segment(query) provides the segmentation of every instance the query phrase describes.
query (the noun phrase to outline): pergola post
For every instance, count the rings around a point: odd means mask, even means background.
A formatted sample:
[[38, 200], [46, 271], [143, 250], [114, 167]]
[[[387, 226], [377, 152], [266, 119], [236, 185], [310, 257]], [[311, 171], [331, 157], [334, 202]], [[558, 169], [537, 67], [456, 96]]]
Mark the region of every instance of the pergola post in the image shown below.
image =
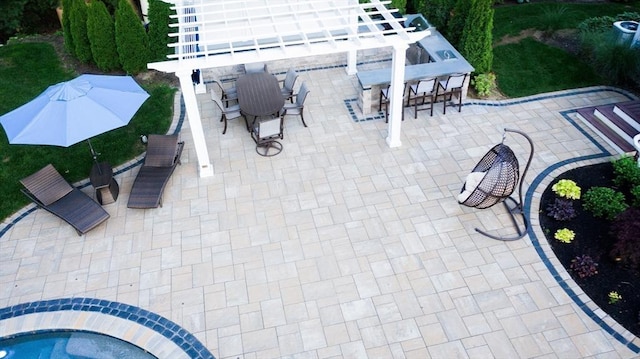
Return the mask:
[[346, 70], [348, 75], [355, 75], [357, 72], [357, 50], [350, 50], [348, 53], [347, 66]]
[[389, 107], [388, 135], [386, 139], [387, 144], [392, 148], [401, 146], [401, 128], [402, 116], [404, 109], [403, 103], [405, 67], [406, 57], [406, 51], [409, 46], [405, 43], [396, 43], [393, 45], [391, 81]]
[[208, 154], [206, 142], [199, 113], [197, 100], [191, 76], [192, 70], [181, 70], [175, 73], [179, 79], [188, 119], [195, 147], [198, 164], [198, 172], [200, 177], [206, 177], [213, 176], [213, 167], [210, 161]]

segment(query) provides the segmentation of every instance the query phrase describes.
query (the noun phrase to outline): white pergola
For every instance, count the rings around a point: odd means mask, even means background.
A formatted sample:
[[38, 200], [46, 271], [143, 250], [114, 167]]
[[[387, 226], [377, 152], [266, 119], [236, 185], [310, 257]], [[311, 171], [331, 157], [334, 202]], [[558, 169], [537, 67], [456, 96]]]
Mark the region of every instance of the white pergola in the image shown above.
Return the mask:
[[355, 0], [163, 0], [175, 5], [178, 32], [169, 36], [176, 36], [175, 51], [168, 61], [149, 63], [148, 68], [175, 74], [179, 79], [198, 160], [199, 176], [204, 177], [213, 175], [213, 167], [210, 162], [191, 75], [194, 70], [243, 64], [339, 53], [347, 54], [347, 73], [351, 75], [356, 73], [357, 50], [393, 47], [391, 87], [387, 144], [391, 147], [401, 146], [400, 138], [405, 59], [406, 50], [409, 45], [429, 35], [428, 31], [412, 32], [413, 28], [405, 28], [399, 23], [405, 18], [397, 18], [392, 14], [398, 10], [384, 7], [391, 1], [370, 0], [370, 3], [360, 4]]

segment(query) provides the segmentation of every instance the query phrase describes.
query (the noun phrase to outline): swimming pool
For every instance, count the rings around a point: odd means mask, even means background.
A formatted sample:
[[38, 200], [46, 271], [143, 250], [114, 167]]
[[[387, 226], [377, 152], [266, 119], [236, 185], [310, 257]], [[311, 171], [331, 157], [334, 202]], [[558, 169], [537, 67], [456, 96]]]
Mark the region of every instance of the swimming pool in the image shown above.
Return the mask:
[[19, 334], [7, 339], [0, 339], [0, 359], [118, 359], [122, 358], [133, 359], [158, 359], [157, 357], [130, 343], [107, 335], [92, 332], [80, 331], [47, 331], [45, 332], [27, 333]]

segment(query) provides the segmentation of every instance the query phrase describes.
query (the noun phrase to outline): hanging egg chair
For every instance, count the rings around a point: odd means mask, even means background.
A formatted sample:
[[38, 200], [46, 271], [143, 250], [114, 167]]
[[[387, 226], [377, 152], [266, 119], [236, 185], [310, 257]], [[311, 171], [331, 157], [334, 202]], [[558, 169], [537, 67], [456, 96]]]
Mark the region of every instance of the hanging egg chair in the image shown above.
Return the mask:
[[[534, 150], [531, 138], [519, 130], [504, 129], [502, 142], [491, 148], [482, 158], [467, 177], [458, 197], [458, 202], [464, 206], [481, 209], [485, 209], [500, 203], [504, 204], [518, 233], [516, 237], [503, 237], [492, 235], [476, 228], [477, 232], [492, 238], [502, 240], [513, 240], [522, 238], [527, 233], [528, 223], [523, 213], [522, 184], [519, 168], [520, 168], [518, 160], [511, 148], [504, 143], [507, 131], [517, 133], [526, 138], [530, 145], [530, 154], [522, 176], [524, 178], [532, 160]], [[518, 187], [518, 201], [511, 196]], [[521, 215], [522, 226], [517, 222], [516, 215]]]

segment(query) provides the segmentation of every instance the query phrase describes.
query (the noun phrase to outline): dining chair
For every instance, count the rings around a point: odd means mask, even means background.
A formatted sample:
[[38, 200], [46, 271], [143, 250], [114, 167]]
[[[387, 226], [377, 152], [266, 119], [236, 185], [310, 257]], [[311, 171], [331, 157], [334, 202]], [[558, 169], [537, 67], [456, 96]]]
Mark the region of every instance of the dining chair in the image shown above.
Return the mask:
[[454, 95], [458, 96], [458, 102], [459, 112], [461, 112], [462, 98], [462, 91], [467, 74], [452, 74], [445, 80], [439, 81], [437, 90], [436, 97], [443, 96], [443, 113], [446, 114], [447, 101], [452, 101]]
[[297, 100], [293, 103], [289, 104], [285, 104], [282, 110], [282, 116], [289, 115], [299, 115], [305, 128], [307, 125], [304, 120], [303, 112], [304, 106], [305, 101], [310, 91], [307, 88], [306, 82], [303, 82], [298, 92], [295, 96]]
[[[389, 99], [390, 89], [390, 84], [385, 87], [381, 87], [380, 93], [379, 104], [379, 110], [377, 111], [382, 111], [382, 108], [384, 105], [385, 109], [385, 122], [388, 123], [388, 110], [390, 98]], [[403, 92], [403, 98], [402, 102], [404, 103], [404, 97], [406, 93], [406, 89], [407, 87], [405, 82]], [[404, 110], [403, 108], [402, 115], [402, 120], [404, 120]]]
[[244, 69], [245, 73], [249, 74], [250, 73], [254, 73], [267, 72], [267, 67], [266, 63], [259, 62], [257, 63], [250, 63], [244, 64]]
[[[224, 101], [228, 104], [229, 101], [237, 101], [237, 91], [236, 87], [231, 87], [225, 88], [221, 82], [222, 81], [216, 80], [218, 79], [213, 79], [212, 81], [218, 88], [221, 94], [220, 99]], [[212, 98], [214, 97], [214, 90], [212, 89], [210, 90]]]
[[278, 154], [282, 151], [283, 145], [276, 139], [283, 139], [283, 117], [277, 116], [272, 118], [256, 120], [253, 124], [251, 132], [251, 136], [256, 143], [256, 151], [259, 155], [267, 157], [273, 156]]
[[245, 126], [249, 127], [245, 116], [241, 113], [239, 104], [228, 106], [223, 105], [222, 101], [215, 96], [212, 96], [212, 99], [219, 108], [221, 112], [221, 117], [220, 121], [224, 123], [224, 128], [222, 134], [225, 134], [227, 129], [227, 121], [233, 119], [241, 117], [245, 118]]
[[430, 116], [433, 116], [433, 107], [436, 97], [437, 88], [436, 87], [437, 83], [436, 78], [430, 78], [426, 79], [423, 79], [414, 84], [409, 86], [409, 95], [407, 101], [407, 106], [409, 106], [411, 101], [414, 100], [414, 118], [417, 118], [417, 112], [420, 110], [425, 110], [428, 108], [418, 108], [420, 99], [421, 101], [420, 105], [424, 105], [428, 98], [429, 102]]
[[297, 79], [299, 75], [297, 73], [294, 68], [289, 68], [286, 75], [285, 79], [280, 82], [283, 82], [283, 86], [281, 90], [282, 94], [285, 98], [290, 99], [291, 103], [293, 103], [293, 96], [294, 86]]

